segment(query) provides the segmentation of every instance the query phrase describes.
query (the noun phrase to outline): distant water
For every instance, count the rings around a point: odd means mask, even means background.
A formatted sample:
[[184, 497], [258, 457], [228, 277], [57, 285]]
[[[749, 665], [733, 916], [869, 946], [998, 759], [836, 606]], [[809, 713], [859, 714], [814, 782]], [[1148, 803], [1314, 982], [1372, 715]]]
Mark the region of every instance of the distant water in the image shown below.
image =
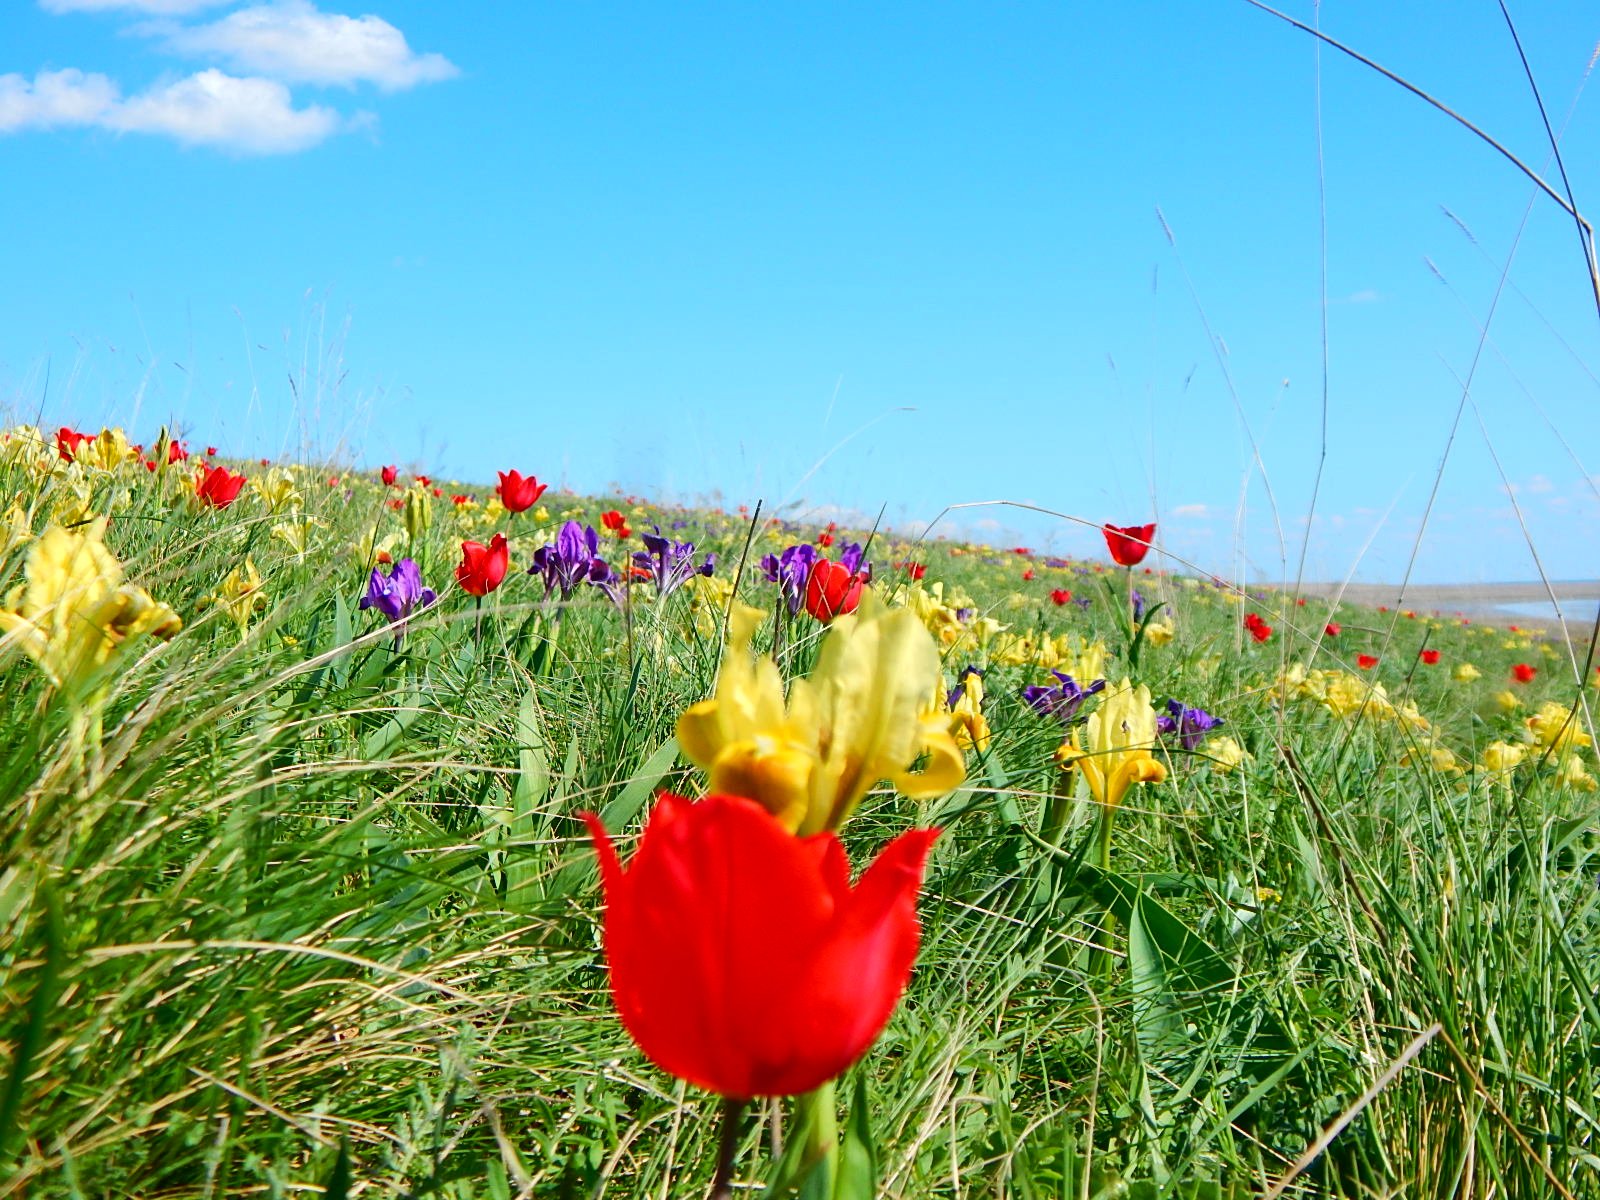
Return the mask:
[[[1592, 599], [1571, 599], [1560, 601], [1561, 613], [1569, 624], [1593, 624], [1600, 609], [1600, 601]], [[1522, 616], [1553, 620], [1558, 616], [1554, 607], [1549, 600], [1508, 603], [1496, 605], [1497, 610], [1511, 616]]]

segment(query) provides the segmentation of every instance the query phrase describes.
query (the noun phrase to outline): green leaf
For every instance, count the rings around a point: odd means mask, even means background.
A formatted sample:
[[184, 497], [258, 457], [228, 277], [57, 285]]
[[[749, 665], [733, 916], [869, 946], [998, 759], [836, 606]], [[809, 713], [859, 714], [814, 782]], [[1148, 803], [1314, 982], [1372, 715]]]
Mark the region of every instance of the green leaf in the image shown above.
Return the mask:
[[47, 1016], [55, 1010], [65, 942], [61, 905], [48, 876], [41, 876], [37, 886], [36, 901], [41, 909], [44, 927], [44, 954], [21, 1027], [14, 1035], [12, 1060], [0, 1096], [0, 1165], [9, 1161], [14, 1143], [26, 1132], [20, 1113], [34, 1056], [42, 1041]]
[[618, 832], [632, 820], [657, 788], [660, 782], [673, 768], [679, 753], [679, 743], [675, 737], [668, 737], [633, 775], [613, 800], [604, 806], [600, 814], [605, 827], [612, 832]]
[[869, 1109], [864, 1074], [857, 1073], [844, 1139], [839, 1158], [838, 1173], [834, 1191], [834, 1200], [874, 1200], [877, 1175], [876, 1153], [868, 1116]]

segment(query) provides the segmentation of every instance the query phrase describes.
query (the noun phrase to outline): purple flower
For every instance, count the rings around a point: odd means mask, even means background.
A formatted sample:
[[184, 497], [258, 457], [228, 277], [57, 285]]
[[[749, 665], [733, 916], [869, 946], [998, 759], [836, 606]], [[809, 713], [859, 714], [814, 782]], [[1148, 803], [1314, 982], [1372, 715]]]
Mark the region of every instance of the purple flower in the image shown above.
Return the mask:
[[664, 599], [695, 575], [712, 576], [714, 569], [716, 555], [707, 552], [701, 565], [693, 562], [695, 547], [693, 542], [670, 542], [661, 535], [657, 526], [656, 533], [641, 535], [646, 550], [633, 553], [633, 563], [636, 569], [646, 572], [656, 585], [658, 597]]
[[1101, 691], [1107, 683], [1104, 679], [1096, 680], [1086, 688], [1080, 686], [1069, 674], [1052, 670], [1051, 674], [1059, 681], [1056, 686], [1032, 685], [1023, 688], [1021, 694], [1023, 701], [1041, 715], [1053, 716], [1064, 725], [1069, 725], [1074, 721], [1083, 702], [1086, 698]]
[[818, 556], [815, 547], [808, 543], [798, 543], [787, 548], [779, 554], [768, 554], [760, 560], [760, 565], [768, 582], [778, 584], [791, 615], [798, 613], [803, 603], [810, 571]]
[[1092, 604], [1092, 599], [1088, 596], [1080, 596], [1073, 596], [1073, 603], [1085, 611], [1090, 608]]
[[1177, 700], [1169, 698], [1166, 705], [1169, 714], [1158, 716], [1157, 729], [1161, 735], [1176, 735], [1179, 746], [1185, 751], [1194, 751], [1207, 733], [1225, 722], [1199, 708], [1186, 706]]
[[841, 547], [838, 560], [852, 575], [858, 575], [866, 582], [871, 582], [873, 573], [871, 562], [863, 563], [864, 547], [856, 543], [848, 543]]
[[385, 575], [380, 568], [374, 568], [371, 573], [366, 594], [359, 603], [360, 611], [375, 607], [397, 627], [396, 642], [404, 632], [404, 620], [414, 611], [432, 604], [437, 598], [435, 591], [422, 585], [419, 565], [407, 556], [393, 564], [389, 574]]
[[[598, 533], [592, 526], [583, 526], [569, 519], [562, 527], [554, 544], [543, 546], [535, 550], [529, 574], [543, 577], [546, 599], [558, 590], [563, 602], [569, 600], [580, 585], [585, 583], [616, 586], [617, 578], [612, 570], [598, 554]], [[616, 601], [620, 593], [614, 595], [611, 588], [606, 588], [608, 594]]]
[[1136, 589], [1131, 589], [1132, 616], [1135, 622], [1142, 620], [1145, 609], [1145, 599], [1142, 594]]

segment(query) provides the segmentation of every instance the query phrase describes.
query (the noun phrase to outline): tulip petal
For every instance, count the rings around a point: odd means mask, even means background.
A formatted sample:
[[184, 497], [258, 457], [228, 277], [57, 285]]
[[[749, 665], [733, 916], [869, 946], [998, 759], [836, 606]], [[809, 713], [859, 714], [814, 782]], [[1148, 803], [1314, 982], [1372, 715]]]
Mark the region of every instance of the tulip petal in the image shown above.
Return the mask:
[[[795, 1028], [809, 1030], [815, 1055], [804, 1067], [823, 1080], [834, 1078], [865, 1053], [882, 1031], [908, 983], [920, 940], [915, 904], [929, 851], [941, 830], [912, 829], [893, 840], [866, 871], [836, 915], [832, 929], [792, 991], [794, 1009], [789, 1018]], [[807, 1077], [778, 1074], [759, 1082], [773, 1094], [786, 1094], [790, 1086], [807, 1082]]]

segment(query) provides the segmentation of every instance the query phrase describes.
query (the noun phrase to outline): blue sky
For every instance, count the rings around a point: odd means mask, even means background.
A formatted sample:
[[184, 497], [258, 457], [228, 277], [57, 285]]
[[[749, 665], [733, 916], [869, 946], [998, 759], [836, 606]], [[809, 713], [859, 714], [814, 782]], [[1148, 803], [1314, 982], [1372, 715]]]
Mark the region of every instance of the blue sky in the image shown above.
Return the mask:
[[[1321, 447], [1323, 354], [1314, 40], [1246, 4], [1016, 5], [447, 5], [409, 0], [12, 0], [0, 18], [0, 221], [8, 232], [0, 307], [0, 407], [52, 424], [120, 421], [142, 436], [167, 419], [229, 453], [407, 463], [477, 481], [512, 466], [579, 487], [793, 506], [793, 512], [878, 511], [904, 526], [932, 520], [947, 506], [1005, 498], [1065, 513], [1087, 525], [1008, 508], [957, 508], [938, 527], [953, 534], [1099, 554], [1098, 523], [1159, 520], [1162, 546], [1214, 572], [1264, 578], [1295, 572]], [[1327, 223], [1328, 442], [1306, 557], [1308, 578], [1398, 579], [1405, 572], [1475, 356], [1478, 364], [1414, 569], [1419, 581], [1535, 578], [1517, 507], [1552, 578], [1596, 578], [1600, 324], [1571, 219], [1464, 129], [1365, 68], [1325, 49], [1320, 60]], [[1321, 27], [1428, 89], [1543, 171], [1549, 146], [1498, 8], [1487, 2], [1329, 1]], [[1600, 30], [1593, 4], [1544, 0], [1515, 14], [1583, 207], [1600, 182], [1600, 98], [1583, 91]]]

